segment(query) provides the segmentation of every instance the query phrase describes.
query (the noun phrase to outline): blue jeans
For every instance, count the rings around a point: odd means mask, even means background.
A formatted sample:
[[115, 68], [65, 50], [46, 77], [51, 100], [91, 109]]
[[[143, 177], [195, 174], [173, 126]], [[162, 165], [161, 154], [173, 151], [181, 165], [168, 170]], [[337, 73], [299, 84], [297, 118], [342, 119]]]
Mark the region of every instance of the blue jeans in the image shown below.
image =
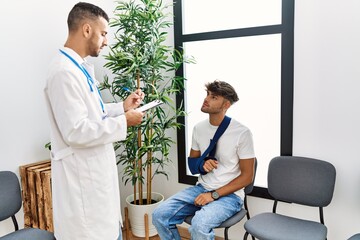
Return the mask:
[[152, 215], [152, 223], [156, 228], [161, 240], [181, 240], [181, 238], [176, 225], [183, 223], [186, 216], [195, 214], [192, 220], [191, 226], [188, 228], [192, 239], [201, 240], [211, 240], [215, 239], [215, 235], [213, 229], [218, 226], [224, 221], [242, 209], [243, 201], [239, 196], [232, 194], [221, 197], [217, 200], [210, 203], [204, 206], [200, 207], [194, 205], [194, 201], [197, 196], [202, 193], [209, 192], [199, 184], [200, 185], [189, 187], [179, 192], [160, 204], [154, 211]]

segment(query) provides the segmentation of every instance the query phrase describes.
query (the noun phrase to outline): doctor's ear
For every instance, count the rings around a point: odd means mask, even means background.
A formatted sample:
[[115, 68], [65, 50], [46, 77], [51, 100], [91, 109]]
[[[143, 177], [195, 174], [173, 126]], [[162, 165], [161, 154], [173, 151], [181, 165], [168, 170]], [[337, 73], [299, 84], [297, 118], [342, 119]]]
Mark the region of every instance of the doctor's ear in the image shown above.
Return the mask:
[[83, 28], [83, 33], [85, 37], [88, 37], [89, 36], [91, 32], [91, 28], [90, 24], [86, 23], [85, 25], [84, 23], [82, 30]]

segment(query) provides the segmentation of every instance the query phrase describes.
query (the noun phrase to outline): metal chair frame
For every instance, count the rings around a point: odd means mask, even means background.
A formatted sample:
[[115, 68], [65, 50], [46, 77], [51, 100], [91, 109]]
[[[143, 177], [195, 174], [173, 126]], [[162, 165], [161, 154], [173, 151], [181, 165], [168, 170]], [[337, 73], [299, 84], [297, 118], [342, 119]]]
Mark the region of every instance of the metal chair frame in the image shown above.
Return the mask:
[[48, 231], [36, 228], [28, 228], [20, 229], [15, 215], [20, 209], [22, 205], [21, 189], [20, 188], [19, 180], [15, 173], [8, 171], [0, 171], [0, 222], [7, 219], [11, 217], [14, 227], [15, 231], [9, 233], [4, 236], [0, 237], [0, 240], [13, 240], [17, 239], [22, 240], [26, 238], [28, 240], [55, 240], [54, 234]]

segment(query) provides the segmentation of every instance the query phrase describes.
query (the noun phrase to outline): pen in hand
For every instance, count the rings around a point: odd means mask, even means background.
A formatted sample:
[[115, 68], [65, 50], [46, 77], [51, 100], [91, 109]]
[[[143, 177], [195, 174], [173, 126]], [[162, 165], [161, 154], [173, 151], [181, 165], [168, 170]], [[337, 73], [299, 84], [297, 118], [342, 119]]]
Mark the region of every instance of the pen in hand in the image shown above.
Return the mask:
[[130, 90], [130, 89], [126, 87], [122, 87], [123, 90], [131, 94], [133, 93], [141, 98], [142, 101], [143, 97], [140, 96], [142, 95], [138, 95], [140, 94], [136, 91], [134, 91], [134, 92]]
[[132, 92], [129, 88], [125, 87], [122, 87], [123, 90], [127, 92], [132, 93]]
[[[142, 90], [137, 90], [134, 92], [130, 90], [130, 89], [126, 87], [122, 87], [123, 90], [129, 93], [129, 95], [126, 99], [125, 102], [128, 102], [126, 101], [128, 98], [133, 100], [130, 101], [132, 101], [131, 105], [135, 104], [137, 108], [140, 105], [144, 97], [143, 98], [144, 94], [141, 91]], [[134, 97], [129, 98], [131, 94], [135, 94], [133, 95]], [[139, 93], [140, 92], [140, 95]]]
[[140, 95], [136, 92], [131, 91], [130, 89], [126, 87], [122, 87], [123, 90], [131, 94], [133, 93], [138, 96]]

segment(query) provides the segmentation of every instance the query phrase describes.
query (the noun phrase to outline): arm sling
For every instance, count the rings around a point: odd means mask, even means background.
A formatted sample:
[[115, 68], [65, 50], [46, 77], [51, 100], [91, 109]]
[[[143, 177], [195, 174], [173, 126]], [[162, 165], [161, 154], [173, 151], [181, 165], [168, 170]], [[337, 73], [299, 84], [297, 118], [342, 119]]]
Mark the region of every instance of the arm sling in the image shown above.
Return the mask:
[[214, 159], [217, 160], [215, 157], [216, 148], [216, 144], [218, 140], [225, 131], [230, 123], [231, 119], [230, 117], [225, 116], [215, 133], [213, 139], [210, 139], [210, 144], [209, 146], [201, 156], [197, 158], [188, 157], [188, 165], [190, 170], [192, 174], [199, 174], [204, 175], [208, 173], [204, 170], [203, 166], [206, 160], [210, 159]]

